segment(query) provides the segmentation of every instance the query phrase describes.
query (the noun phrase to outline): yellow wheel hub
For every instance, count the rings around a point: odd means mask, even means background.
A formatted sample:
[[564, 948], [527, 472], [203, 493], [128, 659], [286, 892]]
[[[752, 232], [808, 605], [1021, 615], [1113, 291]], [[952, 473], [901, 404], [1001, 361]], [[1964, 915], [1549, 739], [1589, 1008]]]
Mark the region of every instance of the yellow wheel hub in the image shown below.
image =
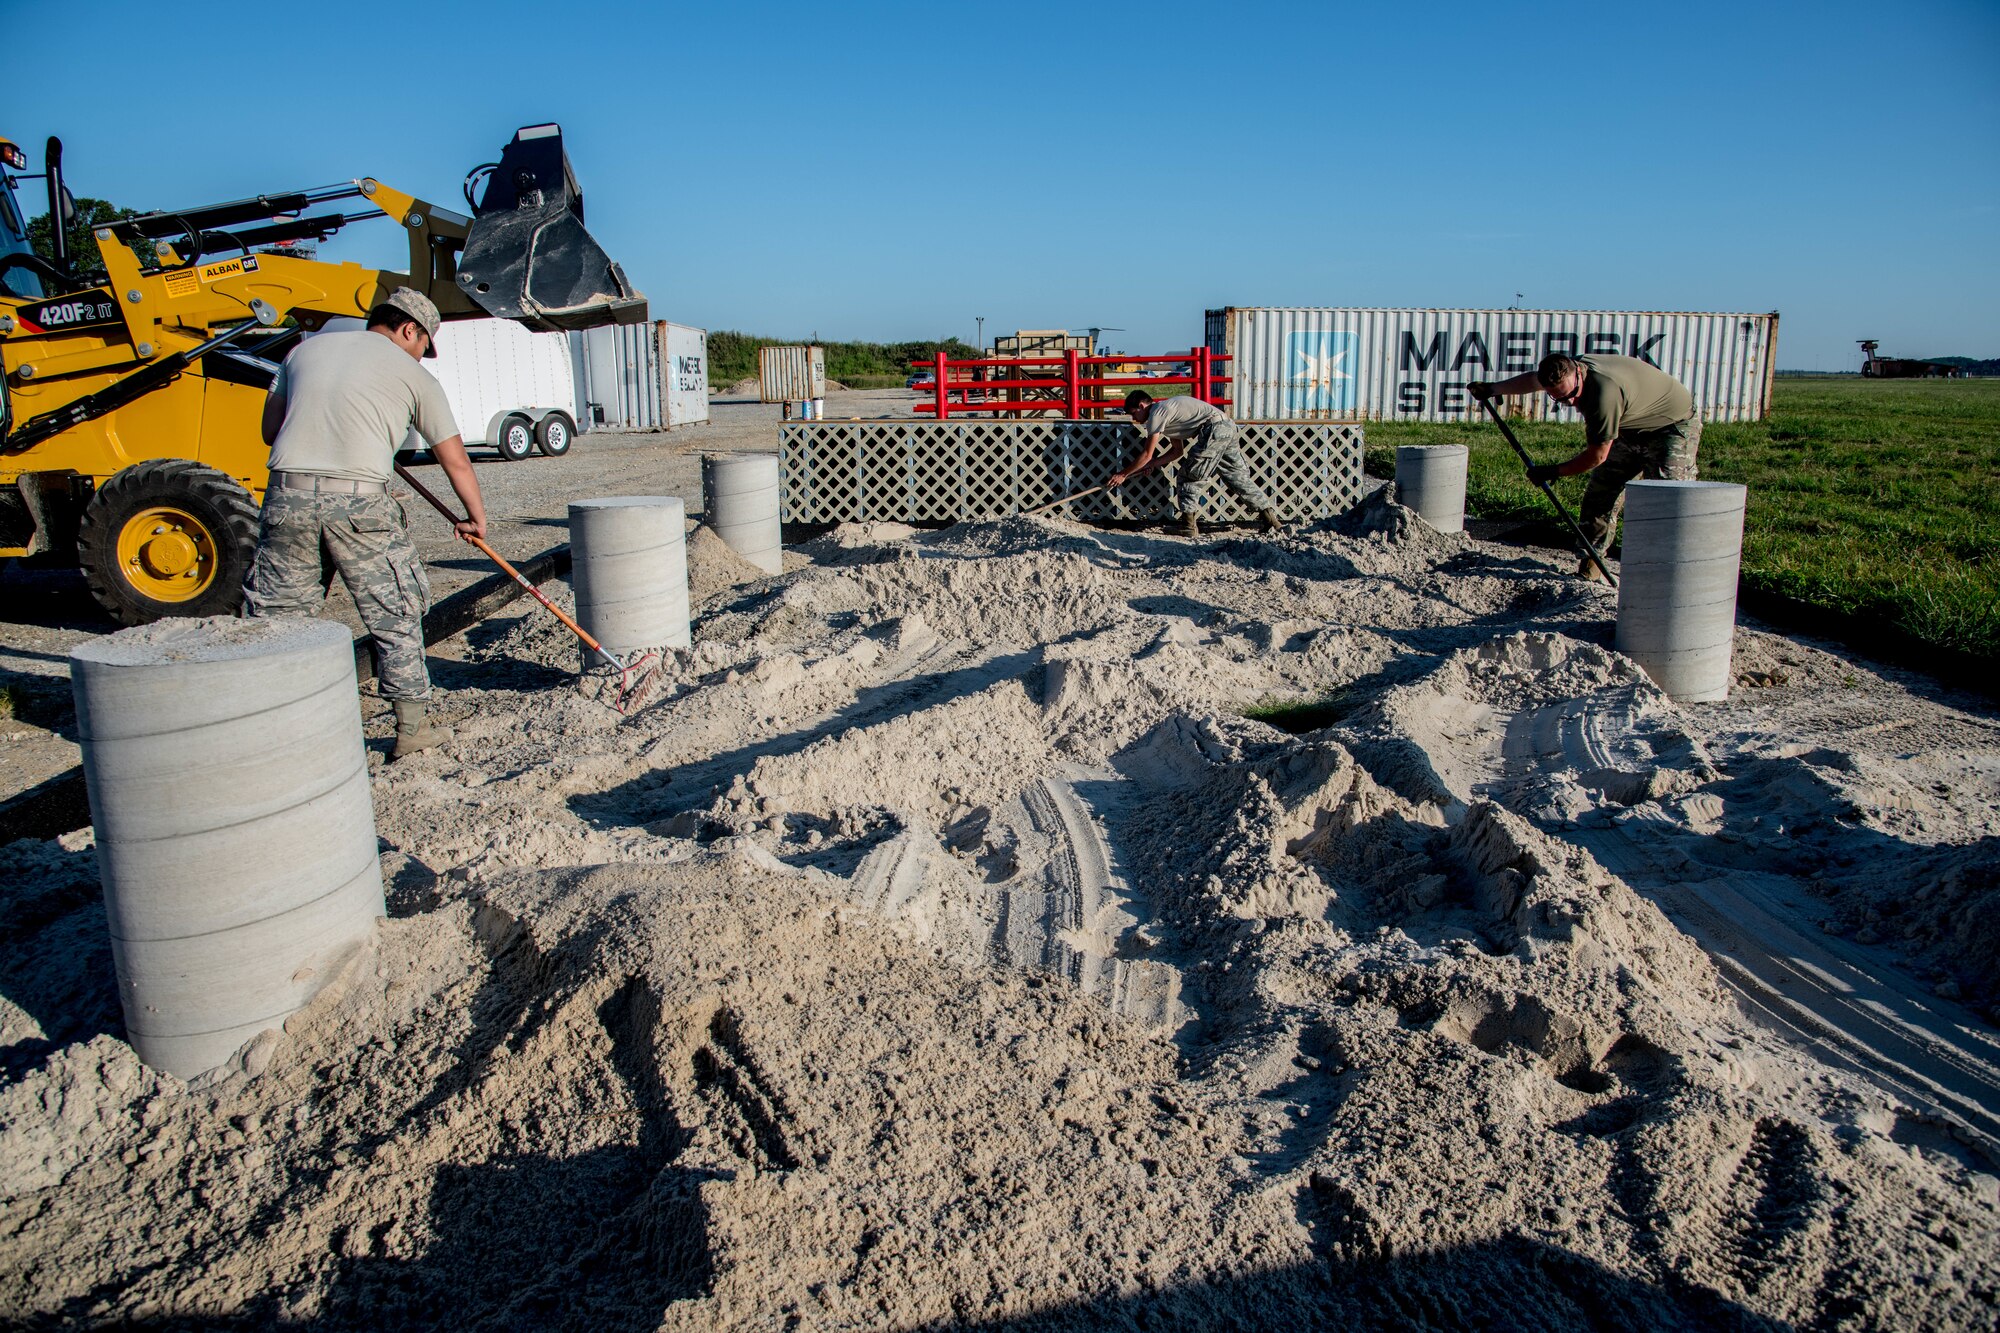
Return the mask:
[[170, 505], [151, 506], [133, 515], [121, 528], [118, 539], [118, 565], [131, 586], [145, 597], [164, 602], [184, 602], [199, 596], [214, 580], [218, 565], [214, 536], [200, 520], [186, 510]]

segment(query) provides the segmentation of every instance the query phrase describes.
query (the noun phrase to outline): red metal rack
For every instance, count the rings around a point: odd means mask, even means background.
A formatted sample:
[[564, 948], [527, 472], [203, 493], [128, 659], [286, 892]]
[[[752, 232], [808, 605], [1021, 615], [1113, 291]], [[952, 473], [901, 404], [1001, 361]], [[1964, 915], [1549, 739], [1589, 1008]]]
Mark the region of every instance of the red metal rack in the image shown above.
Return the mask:
[[[1095, 396], [1101, 390], [1187, 385], [1193, 395], [1225, 410], [1233, 401], [1224, 390], [1233, 377], [1216, 373], [1217, 366], [1232, 359], [1197, 346], [1184, 354], [1152, 356], [1088, 356], [1071, 349], [1060, 356], [952, 360], [941, 352], [929, 360], [910, 362], [912, 369], [932, 371], [935, 382], [915, 390], [927, 399], [913, 404], [913, 411], [943, 420], [953, 415], [1058, 413], [1068, 419], [1087, 419], [1123, 410], [1123, 392], [1110, 399]], [[1187, 365], [1189, 374], [1162, 376], [1094, 376], [1083, 374], [1085, 368], [1132, 363]], [[1061, 374], [997, 379], [985, 377], [985, 371], [1058, 366]], [[1003, 396], [1009, 392], [1039, 394], [1034, 398]], [[952, 371], [970, 371], [974, 374], [954, 377]]]

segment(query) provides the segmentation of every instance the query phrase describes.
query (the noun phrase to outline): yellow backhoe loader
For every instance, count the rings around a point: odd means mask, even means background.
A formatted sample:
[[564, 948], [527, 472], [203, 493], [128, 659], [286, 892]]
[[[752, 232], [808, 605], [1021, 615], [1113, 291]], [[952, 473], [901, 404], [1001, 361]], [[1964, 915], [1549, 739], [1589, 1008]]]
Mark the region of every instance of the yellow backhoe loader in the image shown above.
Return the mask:
[[[95, 229], [99, 264], [78, 263], [57, 237], [52, 260], [33, 253], [16, 189], [29, 163], [21, 148], [0, 138], [0, 556], [74, 558], [97, 601], [122, 624], [232, 611], [239, 603], [268, 472], [258, 418], [278, 361], [297, 339], [335, 317], [363, 316], [399, 285], [423, 291], [449, 319], [494, 316], [546, 331], [644, 321], [647, 303], [584, 228], [582, 200], [556, 125], [523, 127], [494, 162], [474, 169], [464, 182], [465, 213], [444, 209], [371, 178], [117, 221]], [[408, 274], [284, 253], [288, 247], [326, 239], [350, 224], [386, 217], [408, 235]], [[57, 139], [48, 140], [44, 173], [51, 223], [73, 216]]]

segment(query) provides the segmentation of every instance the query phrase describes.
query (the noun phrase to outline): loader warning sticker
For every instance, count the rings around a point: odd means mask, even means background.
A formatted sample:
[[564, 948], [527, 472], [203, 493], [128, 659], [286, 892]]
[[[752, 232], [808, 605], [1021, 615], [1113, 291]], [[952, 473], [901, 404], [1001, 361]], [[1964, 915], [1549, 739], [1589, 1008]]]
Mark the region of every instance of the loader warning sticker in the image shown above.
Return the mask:
[[23, 332], [31, 334], [68, 331], [116, 325], [122, 323], [114, 296], [109, 290], [93, 290], [21, 306], [16, 315]]
[[179, 299], [195, 295], [199, 290], [200, 282], [194, 272], [184, 269], [167, 272], [162, 276], [168, 297]]

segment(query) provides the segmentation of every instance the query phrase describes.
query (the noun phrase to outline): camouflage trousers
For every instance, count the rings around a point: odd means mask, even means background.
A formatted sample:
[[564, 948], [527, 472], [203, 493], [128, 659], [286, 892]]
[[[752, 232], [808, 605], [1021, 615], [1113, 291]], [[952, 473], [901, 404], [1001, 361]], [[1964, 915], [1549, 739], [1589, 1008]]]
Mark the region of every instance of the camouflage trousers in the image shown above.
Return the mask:
[[1588, 539], [1600, 553], [1606, 549], [1617, 524], [1626, 484], [1638, 476], [1650, 480], [1697, 480], [1697, 457], [1702, 424], [1698, 413], [1683, 421], [1658, 429], [1626, 432], [1613, 443], [1606, 460], [1590, 473], [1581, 504], [1579, 523]]
[[1181, 462], [1178, 480], [1177, 502], [1182, 516], [1194, 513], [1211, 477], [1216, 477], [1252, 510], [1259, 512], [1273, 508], [1269, 499], [1251, 478], [1247, 463], [1238, 442], [1238, 429], [1233, 421], [1212, 422], [1199, 432]]
[[430, 596], [426, 572], [406, 532], [406, 516], [399, 502], [385, 493], [358, 495], [273, 488], [266, 492], [256, 553], [245, 581], [244, 616], [255, 617], [317, 613], [337, 571], [352, 598], [363, 624], [376, 641], [379, 694], [386, 699], [421, 700], [430, 694], [421, 624]]

